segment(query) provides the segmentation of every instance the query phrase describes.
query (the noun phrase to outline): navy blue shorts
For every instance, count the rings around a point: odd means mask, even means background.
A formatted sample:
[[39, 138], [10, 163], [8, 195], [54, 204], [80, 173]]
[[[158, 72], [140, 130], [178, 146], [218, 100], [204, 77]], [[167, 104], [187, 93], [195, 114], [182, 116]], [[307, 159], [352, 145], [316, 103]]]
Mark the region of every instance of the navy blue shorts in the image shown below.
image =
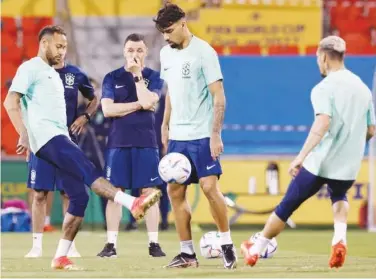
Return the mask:
[[69, 187], [79, 187], [85, 184], [84, 182], [76, 179], [72, 176], [60, 170], [56, 167], [48, 162], [38, 157], [31, 153], [28, 164], [29, 172], [28, 176], [27, 187], [39, 191], [65, 191], [62, 189]]
[[125, 147], [127, 148], [111, 148], [107, 150], [106, 158], [105, 175], [106, 179], [110, 181], [114, 186], [126, 189], [133, 189], [148, 188], [164, 184], [159, 175], [158, 171], [159, 159], [159, 150], [154, 148]]
[[211, 157], [210, 144], [210, 139], [205, 137], [204, 139], [185, 141], [170, 140], [168, 144], [168, 153], [176, 152], [184, 155], [188, 158], [192, 166], [191, 177], [183, 184], [188, 185], [192, 183], [198, 183], [200, 178], [214, 175], [219, 178], [222, 173], [221, 165], [219, 160], [215, 160]]
[[355, 180], [337, 180], [320, 177], [313, 174], [308, 171], [302, 167], [298, 174], [291, 182], [288, 188], [287, 192], [281, 202], [277, 207], [275, 211], [276, 215], [282, 220], [286, 222], [287, 220], [298, 207], [305, 201], [317, 193], [321, 188], [325, 184], [327, 184], [328, 190], [332, 203], [343, 200], [343, 201], [347, 201], [346, 194], [353, 184]]
[[36, 156], [46, 161], [57, 168], [59, 172], [63, 174], [63, 176], [70, 176], [74, 179], [81, 182], [82, 187], [78, 187], [65, 183], [68, 188], [63, 187], [63, 190], [69, 195], [70, 189], [77, 188], [82, 188], [85, 184], [91, 186], [94, 181], [101, 177], [101, 173], [85, 155], [76, 144], [74, 144], [67, 136], [59, 135], [53, 138], [44, 145], [36, 154]]

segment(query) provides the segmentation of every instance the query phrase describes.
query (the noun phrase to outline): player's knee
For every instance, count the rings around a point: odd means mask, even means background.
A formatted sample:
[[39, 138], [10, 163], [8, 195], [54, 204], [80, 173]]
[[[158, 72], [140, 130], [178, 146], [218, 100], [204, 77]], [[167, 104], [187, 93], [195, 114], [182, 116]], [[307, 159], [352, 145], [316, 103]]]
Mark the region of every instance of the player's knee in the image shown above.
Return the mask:
[[87, 191], [85, 190], [73, 196], [70, 196], [69, 199], [70, 200], [69, 205], [67, 212], [74, 216], [83, 217], [89, 201], [89, 195]]
[[282, 221], [286, 222], [296, 209], [301, 205], [303, 201], [300, 197], [296, 196], [285, 196], [279, 205], [275, 208], [275, 213]]
[[181, 185], [171, 184], [169, 184], [167, 189], [168, 195], [171, 201], [181, 201], [185, 199], [185, 193], [186, 187]]
[[33, 198], [35, 203], [38, 204], [45, 204], [47, 201], [47, 196], [48, 192], [46, 191], [34, 191], [34, 193]]
[[218, 196], [219, 191], [216, 181], [211, 180], [213, 179], [202, 178], [201, 180], [200, 178], [200, 186], [203, 192], [207, 198], [213, 198], [213, 199], [217, 196]]

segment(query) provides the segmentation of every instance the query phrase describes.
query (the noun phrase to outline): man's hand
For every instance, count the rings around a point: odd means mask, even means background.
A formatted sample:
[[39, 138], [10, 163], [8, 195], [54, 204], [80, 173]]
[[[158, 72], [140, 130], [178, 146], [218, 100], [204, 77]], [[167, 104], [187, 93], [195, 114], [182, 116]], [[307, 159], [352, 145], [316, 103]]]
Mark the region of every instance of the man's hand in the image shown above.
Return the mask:
[[82, 131], [83, 127], [85, 126], [88, 121], [86, 117], [87, 116], [81, 115], [83, 116], [78, 117], [70, 127], [70, 132], [73, 134], [79, 135]]
[[221, 137], [219, 133], [213, 133], [210, 139], [210, 145], [211, 155], [213, 159], [213, 160], [217, 160], [219, 156], [223, 153], [224, 149], [223, 143]]
[[19, 139], [17, 146], [16, 153], [19, 155], [23, 154], [23, 153], [28, 151], [29, 149], [29, 141], [28, 137], [27, 132], [22, 132]]
[[149, 100], [145, 98], [142, 98], [138, 100], [138, 102], [141, 106], [143, 110], [149, 110], [154, 111], [155, 104]]
[[300, 156], [297, 156], [292, 162], [290, 165], [288, 172], [292, 177], [296, 177], [298, 173], [302, 166], [304, 160], [305, 159]]
[[162, 125], [161, 128], [161, 135], [162, 149], [162, 154], [163, 156], [167, 154], [168, 145], [169, 131], [168, 126], [166, 125]]
[[142, 76], [142, 72], [141, 63], [140, 59], [137, 57], [127, 61], [127, 66], [129, 71], [135, 76]]

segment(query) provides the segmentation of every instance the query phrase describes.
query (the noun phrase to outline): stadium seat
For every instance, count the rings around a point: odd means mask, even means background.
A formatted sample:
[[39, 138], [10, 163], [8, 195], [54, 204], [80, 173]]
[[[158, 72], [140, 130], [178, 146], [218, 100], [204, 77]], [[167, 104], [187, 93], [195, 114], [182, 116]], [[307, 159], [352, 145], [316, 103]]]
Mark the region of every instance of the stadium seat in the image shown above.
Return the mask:
[[23, 44], [24, 54], [25, 58], [29, 59], [36, 56], [38, 52], [39, 45], [38, 40], [36, 36], [25, 36], [24, 34], [23, 40]]
[[342, 36], [345, 34], [354, 33], [361, 33], [365, 34], [369, 32], [370, 24], [368, 20], [364, 18], [359, 19], [351, 21], [349, 20], [341, 20], [337, 21], [335, 26], [338, 28]]
[[299, 54], [299, 50], [297, 46], [289, 46], [277, 45], [273, 45], [268, 47], [268, 54], [271, 55], [295, 55]]
[[31, 36], [35, 36], [39, 33], [40, 29], [47, 25], [49, 25], [53, 24], [53, 19], [49, 17], [23, 17], [22, 20], [22, 27], [24, 34], [24, 35]]
[[1, 123], [1, 140], [2, 146], [5, 150], [7, 154], [14, 155], [16, 154], [16, 147], [18, 139], [18, 135], [9, 119], [10, 118], [4, 118], [4, 120], [2, 116]]
[[317, 49], [318, 46], [314, 45], [315, 46], [307, 46], [305, 52], [306, 55], [316, 55]]
[[14, 36], [17, 32], [17, 28], [15, 19], [11, 17], [1, 17], [1, 27], [2, 35], [6, 33], [13, 34]]
[[224, 48], [224, 46], [214, 45], [212, 46], [217, 53], [219, 55], [223, 55], [224, 53], [225, 46]]
[[347, 44], [347, 51], [346, 49], [347, 54], [357, 55], [362, 54], [371, 54], [368, 52], [372, 51], [372, 47], [370, 47], [369, 40], [368, 36], [362, 34], [356, 33], [350, 33], [343, 37]]
[[233, 55], [260, 55], [261, 53], [261, 49], [259, 45], [245, 45], [243, 46], [231, 46], [230, 49], [230, 54]]
[[8, 35], [8, 33], [2, 35], [1, 46], [1, 56], [2, 62], [9, 62], [18, 64], [21, 62], [22, 58], [22, 50], [18, 47], [16, 43], [16, 39], [14, 36]]
[[4, 87], [12, 80], [17, 70], [18, 64], [15, 64], [11, 62], [7, 62], [3, 61], [1, 64], [1, 86]]

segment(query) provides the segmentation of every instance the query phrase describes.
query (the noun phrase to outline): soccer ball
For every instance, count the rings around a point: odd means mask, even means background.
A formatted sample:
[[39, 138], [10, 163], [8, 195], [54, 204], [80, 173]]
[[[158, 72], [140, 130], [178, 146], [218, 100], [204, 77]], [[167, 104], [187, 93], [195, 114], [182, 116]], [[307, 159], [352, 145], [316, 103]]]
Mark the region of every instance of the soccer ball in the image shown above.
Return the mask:
[[[268, 245], [267, 246], [264, 251], [261, 252], [260, 257], [260, 258], [264, 259], [271, 258], [273, 257], [278, 247], [276, 238], [272, 238]], [[260, 237], [261, 233], [262, 232], [258, 232], [251, 236], [249, 240], [250, 242], [255, 243], [258, 238]]]
[[173, 183], [182, 184], [187, 181], [191, 173], [191, 165], [187, 157], [180, 153], [173, 152], [168, 154], [162, 158], [159, 164], [158, 170], [160, 176], [162, 180], [168, 183]]
[[201, 255], [205, 258], [209, 259], [216, 258], [221, 258], [222, 256], [222, 249], [220, 243], [220, 238], [219, 233], [215, 231], [211, 231], [211, 232], [206, 233], [201, 237], [200, 242], [200, 249]]

